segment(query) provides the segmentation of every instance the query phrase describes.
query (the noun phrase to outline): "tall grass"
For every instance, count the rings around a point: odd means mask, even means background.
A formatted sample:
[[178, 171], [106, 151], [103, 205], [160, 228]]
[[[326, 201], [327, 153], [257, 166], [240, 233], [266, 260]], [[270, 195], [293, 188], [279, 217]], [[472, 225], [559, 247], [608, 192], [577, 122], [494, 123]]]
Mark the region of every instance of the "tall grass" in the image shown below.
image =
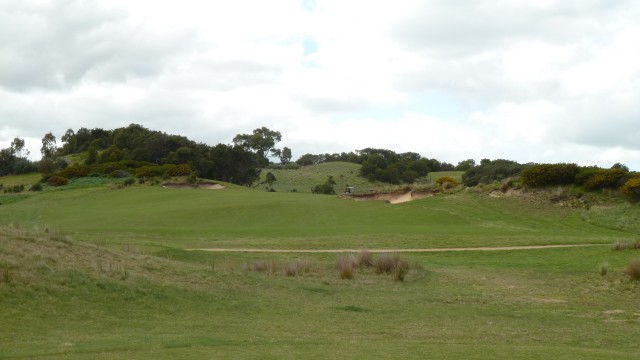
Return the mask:
[[358, 261], [352, 254], [347, 256], [342, 256], [338, 257], [336, 263], [336, 267], [339, 272], [340, 279], [352, 279], [354, 274], [355, 269], [358, 265]]
[[394, 279], [399, 281], [403, 281], [409, 269], [409, 263], [405, 260], [400, 257], [397, 253], [392, 254], [383, 254], [378, 257], [375, 261], [374, 265], [376, 270], [376, 273], [381, 274], [391, 274]]
[[640, 281], [640, 260], [633, 260], [627, 267], [624, 271], [624, 274], [628, 276], [633, 280], [636, 281]]

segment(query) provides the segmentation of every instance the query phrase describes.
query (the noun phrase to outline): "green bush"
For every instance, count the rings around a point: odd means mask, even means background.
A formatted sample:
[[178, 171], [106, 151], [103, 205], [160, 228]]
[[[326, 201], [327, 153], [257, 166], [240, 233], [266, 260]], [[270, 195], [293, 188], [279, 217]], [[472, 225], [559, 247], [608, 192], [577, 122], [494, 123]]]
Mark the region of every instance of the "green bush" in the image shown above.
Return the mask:
[[22, 184], [18, 184], [20, 185], [15, 185], [11, 188], [11, 192], [16, 193], [22, 193], [20, 192], [24, 191], [24, 185]]
[[39, 183], [35, 183], [37, 184], [33, 184], [29, 189], [29, 191], [41, 191], [42, 189], [42, 185]]
[[465, 172], [462, 177], [463, 183], [466, 186], [475, 186], [479, 184], [487, 184], [503, 180], [510, 177], [516, 176], [521, 173], [525, 166], [513, 161], [501, 159], [493, 160], [483, 159], [480, 165], [472, 167]]
[[314, 194], [335, 194], [335, 190], [334, 186], [336, 183], [332, 176], [329, 176], [326, 182], [323, 183], [315, 186], [312, 190], [313, 195]]
[[124, 170], [115, 170], [110, 173], [109, 176], [113, 178], [126, 178], [131, 176], [132, 175], [128, 172]]

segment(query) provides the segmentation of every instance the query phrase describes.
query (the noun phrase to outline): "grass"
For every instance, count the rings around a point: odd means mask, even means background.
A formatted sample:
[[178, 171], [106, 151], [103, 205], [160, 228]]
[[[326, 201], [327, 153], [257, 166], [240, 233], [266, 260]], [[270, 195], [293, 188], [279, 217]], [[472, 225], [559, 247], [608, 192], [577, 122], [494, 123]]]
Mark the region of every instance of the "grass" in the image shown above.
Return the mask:
[[[501, 259], [522, 259], [523, 253], [505, 252], [500, 256], [481, 252], [438, 254], [407, 254], [407, 261], [423, 264], [426, 270], [410, 272], [402, 283], [365, 270], [349, 281], [340, 280], [333, 268], [336, 255], [311, 255], [306, 259], [298, 259], [293, 255], [278, 255], [283, 265], [301, 261], [327, 270], [300, 277], [274, 276], [265, 273], [240, 270], [247, 258], [237, 254], [195, 253], [194, 258], [168, 259], [123, 250], [112, 250], [62, 237], [47, 237], [46, 233], [4, 228], [0, 232], [2, 248], [0, 262], [11, 265], [12, 283], [0, 283], [0, 345], [0, 357], [108, 358], [125, 357], [157, 359], [181, 357], [289, 358], [364, 357], [374, 351], [378, 357], [421, 358], [425, 356], [473, 359], [494, 358], [544, 358], [552, 351], [563, 358], [632, 358], [638, 348], [624, 336], [637, 330], [639, 285], [625, 281], [621, 271], [631, 255], [626, 252], [612, 252], [607, 248], [535, 250], [531, 256], [561, 264], [563, 268], [536, 266], [526, 261], [516, 268]], [[595, 259], [610, 261], [611, 273], [601, 278], [593, 269]], [[229, 266], [211, 268], [210, 261]]]
[[156, 186], [135, 186], [123, 189], [116, 189], [106, 186], [76, 188], [71, 191], [50, 191], [35, 195], [6, 207], [0, 206], [0, 218], [5, 222], [61, 228], [77, 239], [103, 244], [188, 248], [219, 247], [254, 247], [308, 249], [347, 248], [461, 247], [574, 243], [612, 243], [637, 238], [633, 233], [617, 230], [591, 222], [585, 222], [575, 210], [530, 203], [517, 198], [493, 198], [483, 194], [465, 193], [438, 196], [396, 205], [373, 201], [356, 202], [335, 197], [295, 193], [273, 193], [230, 186], [223, 190], [199, 190], [167, 189]]
[[[95, 179], [33, 194], [17, 202], [0, 206], [0, 220], [6, 225], [0, 229], [0, 358], [126, 358], [149, 359], [198, 358], [365, 358], [375, 354], [380, 358], [497, 358], [544, 359], [551, 353], [562, 359], [627, 359], [637, 356], [637, 344], [628, 338], [639, 326], [640, 282], [632, 280], [637, 251], [611, 251], [610, 243], [633, 243], [640, 233], [632, 223], [636, 208], [614, 205], [585, 211], [529, 201], [516, 197], [494, 198], [474, 191], [448, 194], [396, 205], [379, 202], [360, 202], [310, 194], [283, 192], [271, 193], [228, 185], [224, 190], [181, 190], [139, 185], [121, 189]], [[484, 251], [393, 254], [392, 249], [403, 248], [564, 244], [590, 243], [602, 246], [511, 251]], [[201, 247], [255, 247], [305, 249], [389, 249], [389, 253], [376, 254], [363, 250], [354, 254], [220, 253], [184, 250]], [[378, 260], [382, 271], [386, 276], [375, 274]]]

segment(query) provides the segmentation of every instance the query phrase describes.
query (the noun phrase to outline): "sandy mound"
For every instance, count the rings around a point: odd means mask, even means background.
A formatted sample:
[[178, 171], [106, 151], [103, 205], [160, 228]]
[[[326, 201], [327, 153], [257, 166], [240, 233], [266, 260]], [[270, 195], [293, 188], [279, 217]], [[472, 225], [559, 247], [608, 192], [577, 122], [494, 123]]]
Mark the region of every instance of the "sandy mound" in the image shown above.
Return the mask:
[[433, 196], [435, 195], [435, 192], [414, 192], [410, 191], [405, 193], [383, 193], [361, 194], [345, 194], [341, 195], [341, 198], [352, 199], [356, 201], [367, 201], [378, 200], [385, 201], [391, 204], [397, 204]]
[[166, 183], [162, 185], [163, 188], [182, 189], [208, 189], [217, 190], [226, 188], [223, 185], [214, 183], [199, 183], [195, 184], [183, 183]]

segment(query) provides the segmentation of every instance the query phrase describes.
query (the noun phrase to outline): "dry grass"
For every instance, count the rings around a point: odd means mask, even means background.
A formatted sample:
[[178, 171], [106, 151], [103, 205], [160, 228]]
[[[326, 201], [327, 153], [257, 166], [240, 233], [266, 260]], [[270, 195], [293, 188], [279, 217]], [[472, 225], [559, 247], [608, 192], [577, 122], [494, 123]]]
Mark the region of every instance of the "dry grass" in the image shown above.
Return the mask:
[[375, 261], [375, 265], [376, 273], [381, 274], [392, 274], [393, 278], [399, 281], [403, 281], [409, 269], [409, 263], [405, 260], [400, 257], [397, 253], [392, 254], [383, 254], [378, 257]]
[[336, 262], [336, 266], [339, 271], [340, 279], [352, 279], [354, 274], [355, 269], [358, 265], [358, 259], [351, 255], [347, 256], [342, 256], [338, 257]]
[[640, 249], [640, 239], [635, 241], [629, 242], [617, 242], [612, 245], [612, 250], [615, 251], [633, 250], [637, 250]]
[[292, 262], [285, 265], [284, 271], [286, 276], [300, 276], [311, 271], [311, 262], [304, 260], [297, 260]]
[[599, 274], [602, 276], [608, 275], [607, 274], [609, 270], [609, 264], [608, 262], [604, 262], [599, 265]]
[[373, 256], [368, 250], [364, 249], [358, 252], [356, 260], [357, 262], [357, 266], [361, 268], [364, 267], [372, 267], [373, 265]]
[[266, 273], [272, 274], [276, 272], [278, 267], [276, 263], [274, 261], [270, 260], [257, 260], [250, 265], [250, 270], [257, 272]]
[[633, 280], [636, 281], [640, 281], [640, 260], [635, 260], [630, 263], [624, 271], [624, 274], [628, 276]]

